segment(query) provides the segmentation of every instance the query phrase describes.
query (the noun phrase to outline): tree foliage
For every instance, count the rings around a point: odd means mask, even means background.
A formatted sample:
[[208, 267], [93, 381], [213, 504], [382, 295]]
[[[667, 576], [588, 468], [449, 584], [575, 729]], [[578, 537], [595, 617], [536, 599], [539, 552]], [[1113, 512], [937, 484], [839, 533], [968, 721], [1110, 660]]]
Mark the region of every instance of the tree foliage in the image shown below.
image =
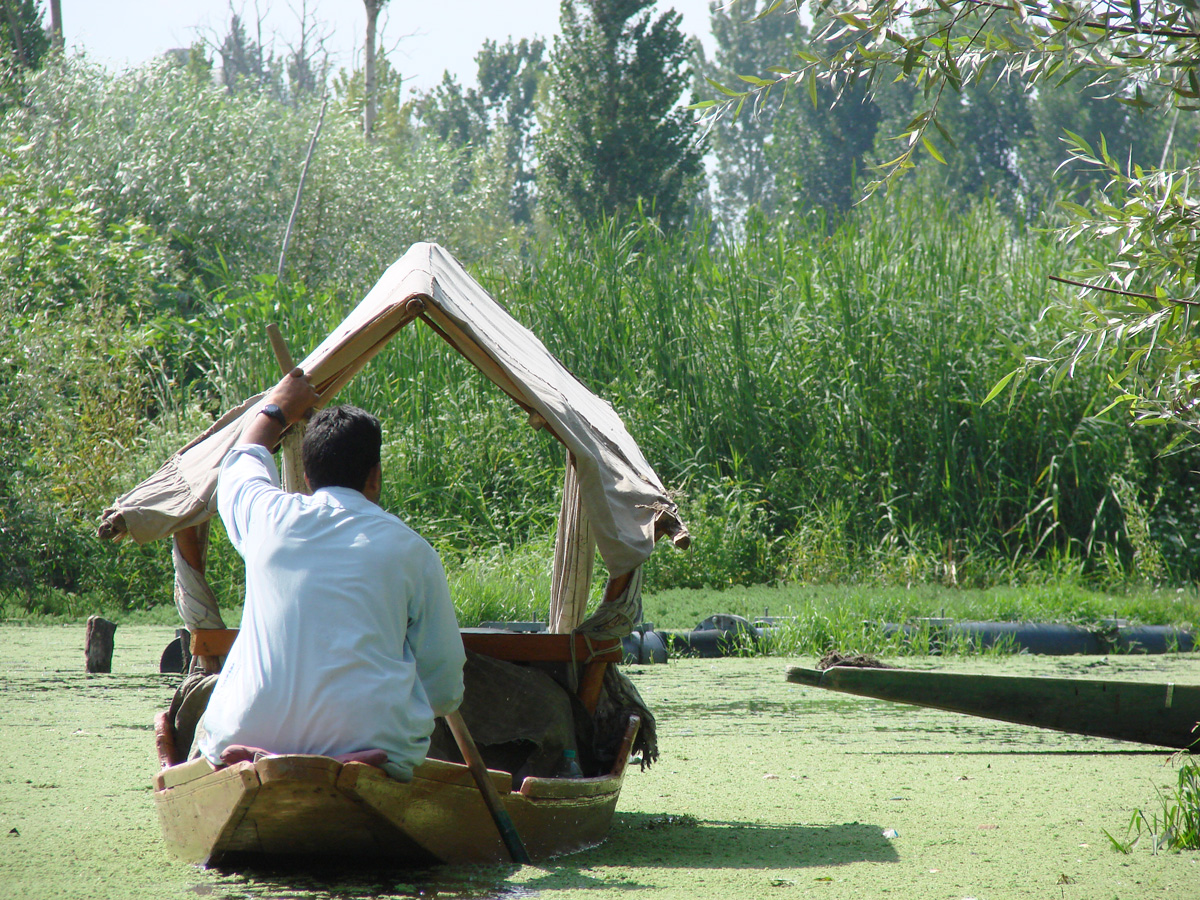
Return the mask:
[[[842, 96], [858, 89], [875, 94], [896, 79], [910, 84], [917, 101], [913, 116], [898, 130], [896, 151], [880, 163], [872, 188], [891, 184], [924, 153], [941, 163], [954, 141], [951, 99], [996, 79], [1015, 79], [1028, 90], [1072, 89], [1100, 93], [1136, 112], [1159, 117], [1190, 114], [1200, 108], [1200, 18], [1189, 0], [1053, 0], [916, 0], [818, 0], [809, 4], [769, 0], [763, 11], [798, 16], [805, 9], [825, 23], [817, 36], [831, 49], [810, 48], [772, 67], [770, 77], [752, 80], [749, 90], [725, 89], [727, 96], [709, 112], [718, 116], [751, 96], [791, 87], [814, 93], [825, 84]], [[1116, 397], [1144, 421], [1173, 421], [1200, 430], [1200, 375], [1194, 319], [1200, 300], [1200, 246], [1195, 148], [1181, 148], [1179, 165], [1168, 151], [1153, 161], [1112, 154], [1106, 136], [1090, 142], [1062, 121], [1071, 162], [1099, 174], [1102, 190], [1061, 206], [1071, 218], [1063, 236], [1085, 248], [1085, 264], [1070, 280], [1074, 318], [1063, 320], [1069, 334], [1051, 357], [1028, 360], [1034, 366], [1049, 366], [1056, 379], [1069, 374], [1084, 355], [1094, 354], [1115, 368]]]
[[546, 69], [544, 40], [534, 39], [510, 40], [503, 45], [487, 39], [476, 57], [478, 85], [465, 88], [447, 71], [441, 83], [420, 98], [418, 105], [421, 122], [440, 139], [452, 147], [466, 151], [468, 160], [479, 154], [487, 154], [492, 144], [498, 141], [512, 182], [512, 217], [514, 222], [527, 224], [532, 221], [535, 169], [533, 146], [537, 95]]
[[0, 16], [0, 114], [10, 104], [19, 102], [22, 94], [25, 74], [39, 67], [50, 48], [50, 38], [42, 26], [43, 12], [40, 0], [3, 0]]
[[[314, 100], [295, 107], [265, 92], [242, 91], [231, 96], [221, 86], [197, 82], [188, 70], [166, 61], [116, 76], [77, 59], [45, 67], [31, 77], [23, 105], [0, 119], [0, 137], [7, 135], [18, 146], [38, 192], [69, 184], [96, 204], [100, 214], [114, 219], [137, 218], [169, 238], [183, 254], [186, 268], [211, 282], [233, 277], [246, 283], [259, 273], [273, 271], [317, 112]], [[507, 196], [483, 182], [464, 192], [457, 189], [458, 161], [436, 142], [406, 137], [368, 147], [363, 141], [356, 107], [348, 105], [330, 109], [310, 171], [289, 255], [293, 275], [316, 290], [333, 283], [355, 295], [417, 239], [442, 240], [469, 259], [495, 250], [486, 243], [488, 231], [473, 228], [481, 215], [507, 209]]]
[[[219, 42], [210, 41], [220, 81], [229, 93], [244, 91], [269, 95], [278, 100], [295, 104], [322, 93], [328, 80], [330, 65], [319, 24], [309, 14], [306, 0], [297, 12], [298, 40], [283, 54], [276, 53], [269, 38], [264, 38], [261, 19], [247, 23], [240, 14], [231, 14], [228, 31]], [[184, 65], [199, 67], [203, 60], [194, 58], [203, 48], [193, 48]]]
[[0, 52], [14, 64], [27, 69], [37, 68], [50, 48], [50, 36], [43, 27], [44, 11], [40, 0], [3, 0], [3, 17], [0, 21]]
[[[782, 187], [781, 198], [784, 209], [803, 211], [816, 209], [846, 211], [856, 199], [857, 185], [868, 166], [876, 141], [877, 128], [882, 114], [879, 106], [860, 85], [855, 85], [838, 93], [826, 84], [819, 84], [814, 96], [806, 95], [793, 105], [794, 114], [776, 117], [773, 141], [766, 151], [767, 160], [774, 168], [787, 170], [790, 176]], [[820, 46], [819, 39], [813, 37], [796, 48], [802, 52]]]
[[37, 187], [25, 160], [5, 148], [0, 177], [0, 589], [85, 591], [120, 584], [117, 559], [99, 547], [93, 535], [92, 516], [126, 480], [143, 420], [157, 395], [150, 384], [156, 358], [153, 334], [164, 296], [180, 286], [175, 256], [154, 230], [133, 219], [114, 221], [89, 200], [68, 189]]
[[[777, 183], [787, 180], [786, 170], [780, 172], [778, 161], [768, 162], [767, 153], [782, 106], [777, 98], [762, 97], [763, 101], [744, 115], [719, 117], [712, 124], [710, 143], [715, 162], [716, 201], [723, 218], [731, 221], [753, 208], [773, 216], [778, 206]], [[797, 43], [807, 36], [807, 28], [797, 18], [784, 16], [748, 17], [734, 8], [712, 4], [710, 21], [715, 45], [714, 59], [703, 61], [700, 73], [704, 79], [721, 80], [729, 73], [758, 74], [764, 60], [788, 59]], [[699, 95], [710, 91], [698, 82], [696, 91]], [[784, 115], [796, 115], [790, 107]]]
[[678, 103], [688, 83], [688, 45], [679, 28], [682, 17], [673, 10], [653, 16], [654, 0], [562, 0], [560, 34], [551, 57], [545, 100], [539, 109], [539, 189], [550, 214], [589, 221], [644, 206], [666, 224], [680, 223], [688, 208], [701, 170], [701, 153], [691, 115]]

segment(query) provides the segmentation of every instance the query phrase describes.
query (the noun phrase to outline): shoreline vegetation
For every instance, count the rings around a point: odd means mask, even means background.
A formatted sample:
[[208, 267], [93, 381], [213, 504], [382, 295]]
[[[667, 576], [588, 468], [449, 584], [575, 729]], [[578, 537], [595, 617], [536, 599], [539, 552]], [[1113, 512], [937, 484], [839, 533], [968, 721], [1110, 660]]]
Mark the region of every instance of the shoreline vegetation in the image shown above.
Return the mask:
[[[541, 219], [484, 244], [467, 240], [472, 210], [439, 211], [451, 173], [426, 144], [364, 151], [357, 118], [330, 110], [292, 252], [296, 267], [279, 278], [273, 209], [290, 209], [315, 110], [210, 87], [167, 65], [116, 77], [67, 58], [29, 75], [29, 103], [0, 117], [0, 205], [5, 211], [0, 273], [0, 616], [144, 609], [170, 600], [171, 555], [165, 546], [102, 545], [94, 535], [99, 513], [224, 411], [278, 378], [265, 327], [278, 323], [297, 359], [323, 338], [414, 239], [438, 239], [580, 379], [613, 404], [677, 503], [694, 539], [686, 554], [662, 548], [646, 563], [646, 591], [803, 584], [996, 588], [1062, 584], [1103, 593], [1194, 585], [1200, 576], [1200, 469], [1169, 428], [1134, 428], [1112, 398], [1111, 371], [1085, 358], [1061, 381], [1026, 380], [987, 403], [991, 391], [1028, 358], [1054, 358], [1070, 314], [1056, 301], [1049, 275], [1072, 270], [1074, 251], [1054, 236], [1051, 209], [1028, 222], [985, 197], [955, 197], [918, 172], [895, 191], [835, 215], [749, 216], [735, 229], [699, 212], [671, 231], [649, 216], [629, 213], [583, 225]], [[402, 332], [337, 398], [378, 412], [385, 429], [385, 504], [429, 539], [478, 597], [537, 607], [561, 488], [562, 451], [426, 328]], [[221, 598], [240, 595], [240, 559], [215, 533], [207, 573]], [[203, 139], [160, 129], [165, 119], [204, 124]]]
[[[930, 585], [895, 587], [831, 585], [762, 586], [719, 590], [672, 589], [643, 597], [644, 621], [661, 630], [689, 630], [710, 615], [722, 613], [753, 620], [766, 615], [781, 620], [770, 642], [744, 649], [746, 655], [791, 656], [801, 654], [820, 656], [829, 651], [881, 654], [920, 655], [930, 653], [931, 640], [885, 632], [885, 623], [919, 623], [929, 619], [1067, 624], [1102, 630], [1117, 621], [1132, 625], [1162, 625], [1189, 631], [1200, 625], [1200, 601], [1194, 588], [1102, 592], [1079, 587], [1055, 584], [1014, 588], [964, 589]], [[449, 572], [461, 627], [473, 627], [487, 621], [545, 621], [547, 602], [519, 602], [521, 587], [498, 581], [469, 581], [462, 572]], [[121, 625], [154, 625], [172, 629], [182, 625], [170, 603], [132, 610], [115, 607], [49, 614], [10, 608], [0, 616], [0, 625], [79, 625], [89, 614], [102, 614]], [[1005, 654], [1004, 645], [981, 651], [967, 642], [937, 642], [938, 655]], [[239, 604], [221, 610], [230, 627], [236, 627], [242, 611]]]

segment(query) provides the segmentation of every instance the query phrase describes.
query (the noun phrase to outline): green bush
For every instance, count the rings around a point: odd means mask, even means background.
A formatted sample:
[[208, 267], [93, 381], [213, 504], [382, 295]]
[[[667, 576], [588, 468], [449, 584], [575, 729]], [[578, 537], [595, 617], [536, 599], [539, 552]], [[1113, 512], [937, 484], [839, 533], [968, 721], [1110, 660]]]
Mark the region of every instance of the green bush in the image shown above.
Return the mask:
[[134, 221], [106, 223], [93, 206], [67, 190], [39, 196], [14, 166], [0, 181], [0, 413], [0, 591], [22, 591], [31, 605], [42, 603], [55, 591], [102, 594], [134, 604], [159, 601], [137, 598], [135, 571], [148, 563], [143, 555], [127, 552], [119, 565], [113, 555], [102, 552], [94, 535], [96, 514], [115, 494], [138, 452], [138, 437], [152, 401], [155, 355], [142, 314], [152, 315], [161, 286], [173, 276], [172, 255], [150, 229]]
[[[44, 192], [64, 183], [86, 186], [86, 198], [111, 218], [136, 217], [173, 241], [193, 275], [214, 274], [213, 283], [224, 286], [229, 275], [246, 288], [257, 274], [274, 272], [318, 110], [316, 100], [294, 106], [265, 92], [241, 91], [233, 94], [164, 59], [116, 76], [75, 56], [59, 58], [29, 77], [26, 102], [0, 119], [0, 133], [20, 134], [23, 160]], [[494, 229], [495, 211], [508, 208], [505, 192], [481, 177], [467, 191], [455, 190], [461, 163], [458, 154], [420, 136], [389, 146], [365, 144], [354, 112], [335, 104], [329, 109], [309, 170], [301, 209], [289, 250], [290, 272], [316, 290], [335, 290], [357, 300], [385, 267], [417, 240], [438, 240], [470, 258], [508, 251], [512, 234]]]

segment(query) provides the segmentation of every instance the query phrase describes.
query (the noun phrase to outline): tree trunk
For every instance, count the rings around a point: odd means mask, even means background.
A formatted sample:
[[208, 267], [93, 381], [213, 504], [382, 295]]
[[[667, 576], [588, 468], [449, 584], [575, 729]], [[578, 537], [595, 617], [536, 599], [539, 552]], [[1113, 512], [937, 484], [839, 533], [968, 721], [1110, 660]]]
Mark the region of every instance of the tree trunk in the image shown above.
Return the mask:
[[50, 23], [51, 45], [54, 49], [61, 53], [64, 48], [64, 42], [62, 26], [61, 4], [61, 0], [50, 0]]
[[23, 42], [20, 25], [14, 11], [13, 5], [5, 1], [5, 10], [9, 24], [13, 40], [13, 45], [16, 52], [17, 58], [22, 65], [28, 65], [29, 62], [25, 55]]
[[364, 136], [367, 141], [373, 140], [373, 131], [376, 114], [376, 33], [378, 14], [386, 0], [364, 0], [366, 12], [366, 35], [364, 56], [365, 78]]

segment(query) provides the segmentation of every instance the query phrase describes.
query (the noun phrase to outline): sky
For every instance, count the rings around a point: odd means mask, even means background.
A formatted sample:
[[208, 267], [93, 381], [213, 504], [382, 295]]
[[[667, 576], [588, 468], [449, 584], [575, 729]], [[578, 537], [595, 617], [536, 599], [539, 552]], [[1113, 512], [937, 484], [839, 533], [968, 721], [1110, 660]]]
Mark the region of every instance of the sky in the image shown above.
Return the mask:
[[[547, 39], [558, 32], [559, 0], [390, 0], [380, 17], [383, 46], [392, 65], [405, 77], [411, 90], [425, 90], [439, 83], [447, 69], [465, 84], [475, 84], [474, 57], [486, 38], [499, 41], [539, 36]], [[231, 8], [240, 13], [245, 24], [259, 20], [254, 0], [61, 0], [64, 37], [68, 50], [83, 49], [91, 59], [115, 70], [136, 66], [172, 48], [189, 46], [202, 36], [217, 44], [227, 32]], [[335, 69], [360, 63], [366, 16], [362, 0], [256, 0], [264, 24], [263, 43], [269, 45], [272, 37], [276, 53], [284, 53], [299, 37], [299, 11], [306, 2], [310, 17], [320, 22]], [[682, 31], [701, 38], [711, 55], [708, 0], [658, 0], [658, 11], [674, 8], [683, 15]]]

